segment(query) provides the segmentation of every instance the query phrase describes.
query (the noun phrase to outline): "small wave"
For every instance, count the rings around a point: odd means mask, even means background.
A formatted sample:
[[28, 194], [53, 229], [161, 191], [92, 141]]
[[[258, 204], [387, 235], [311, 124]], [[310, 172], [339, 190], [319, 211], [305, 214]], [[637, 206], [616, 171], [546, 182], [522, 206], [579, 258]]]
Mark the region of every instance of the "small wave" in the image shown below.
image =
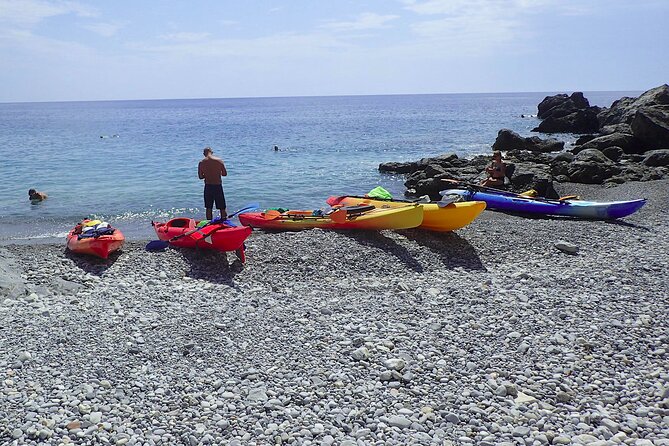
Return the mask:
[[58, 232], [56, 233], [47, 233], [31, 235], [26, 235], [10, 236], [5, 239], [7, 240], [25, 240], [38, 239], [61, 238], [65, 238], [68, 234], [68, 232]]

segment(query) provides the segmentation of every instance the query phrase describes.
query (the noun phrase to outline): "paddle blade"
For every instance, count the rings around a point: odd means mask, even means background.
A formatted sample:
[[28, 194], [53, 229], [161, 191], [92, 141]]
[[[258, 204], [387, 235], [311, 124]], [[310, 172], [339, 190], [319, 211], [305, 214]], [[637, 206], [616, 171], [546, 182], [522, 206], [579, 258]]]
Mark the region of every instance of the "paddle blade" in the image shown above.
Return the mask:
[[275, 210], [267, 210], [263, 215], [264, 219], [267, 220], [274, 220], [281, 217], [282, 214], [279, 211]]
[[338, 205], [344, 197], [342, 196], [336, 197], [338, 196], [331, 196], [327, 198], [326, 202], [328, 205], [333, 206]]
[[148, 251], [154, 252], [163, 251], [169, 246], [169, 243], [165, 241], [161, 240], [153, 240], [148, 243], [145, 248]]
[[347, 219], [347, 211], [344, 209], [339, 209], [335, 211], [328, 215], [331, 220], [336, 223], [345, 223]]
[[248, 204], [237, 211], [227, 216], [227, 220], [239, 214], [252, 211], [260, 208], [260, 204], [258, 203], [250, 203]]
[[455, 202], [457, 198], [458, 197], [446, 196], [447, 195], [443, 196], [441, 200], [437, 202], [437, 204], [439, 208], [443, 208]]

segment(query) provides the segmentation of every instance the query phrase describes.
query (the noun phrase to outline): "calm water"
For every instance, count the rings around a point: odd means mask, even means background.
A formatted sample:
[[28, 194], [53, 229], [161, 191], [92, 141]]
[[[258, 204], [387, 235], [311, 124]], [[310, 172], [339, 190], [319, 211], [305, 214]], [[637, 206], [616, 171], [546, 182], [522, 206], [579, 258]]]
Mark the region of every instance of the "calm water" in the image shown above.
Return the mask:
[[[224, 159], [229, 173], [224, 182], [229, 213], [255, 200], [265, 207], [280, 206], [296, 208], [325, 207], [324, 199], [331, 194], [361, 194], [380, 184], [398, 196], [404, 191], [402, 177], [378, 174], [379, 162], [410, 160], [452, 152], [464, 156], [489, 152], [499, 128], [510, 128], [527, 136], [538, 120], [519, 117], [523, 114], [536, 114], [536, 106], [548, 93], [507, 94], [410, 95], [382, 96], [135, 101], [0, 104], [0, 242], [21, 242], [59, 238], [81, 218], [92, 215], [102, 218], [121, 228], [128, 238], [150, 238], [153, 233], [149, 221], [180, 215], [203, 217], [202, 184], [197, 177], [197, 166], [203, 147], [209, 145]], [[614, 99], [637, 92], [599, 92], [585, 94], [593, 105], [609, 106]], [[31, 206], [26, 191], [32, 187], [49, 194], [48, 201]], [[276, 144], [284, 150], [275, 153], [271, 148]]]

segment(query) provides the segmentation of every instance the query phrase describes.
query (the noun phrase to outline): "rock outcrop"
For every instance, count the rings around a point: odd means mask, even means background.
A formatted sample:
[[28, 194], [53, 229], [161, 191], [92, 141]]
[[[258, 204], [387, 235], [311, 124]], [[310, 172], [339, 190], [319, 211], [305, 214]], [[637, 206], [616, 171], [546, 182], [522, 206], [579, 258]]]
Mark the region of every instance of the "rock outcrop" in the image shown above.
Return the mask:
[[564, 142], [558, 140], [553, 138], [546, 139], [542, 139], [536, 136], [530, 137], [522, 137], [517, 133], [508, 129], [501, 129], [498, 133], [497, 138], [492, 147], [495, 150], [505, 151], [518, 149], [531, 151], [534, 152], [554, 152], [564, 150]]
[[[571, 151], [564, 151], [564, 143], [555, 139], [526, 138], [509, 129], [500, 130], [492, 148], [503, 152], [507, 167], [506, 189], [518, 192], [533, 188], [544, 196], [553, 196], [552, 181], [598, 184], [616, 184], [628, 181], [649, 181], [669, 176], [669, 86], [663, 85], [643, 93], [637, 98], [623, 98], [613, 103], [611, 108], [592, 107], [582, 93], [562, 94], [546, 97], [538, 106], [538, 117], [544, 121], [533, 130], [548, 133], [583, 133]], [[443, 179], [460, 179], [478, 183], [485, 178], [485, 168], [491, 161], [491, 156], [477, 156], [467, 161], [452, 153], [408, 163], [384, 163], [379, 166], [379, 171], [407, 174], [405, 185], [409, 195], [429, 195], [434, 199], [439, 199], [438, 192], [443, 189]]]

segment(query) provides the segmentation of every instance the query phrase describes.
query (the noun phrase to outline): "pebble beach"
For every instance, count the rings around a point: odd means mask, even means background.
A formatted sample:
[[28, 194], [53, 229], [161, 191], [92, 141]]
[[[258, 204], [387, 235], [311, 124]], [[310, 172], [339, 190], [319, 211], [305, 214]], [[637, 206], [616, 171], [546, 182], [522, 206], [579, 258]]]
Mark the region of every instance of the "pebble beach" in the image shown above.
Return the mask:
[[145, 241], [128, 242], [120, 254], [107, 261], [72, 256], [60, 245], [11, 245], [0, 248], [5, 273], [22, 283], [0, 301], [0, 445], [108, 444], [113, 445], [483, 445], [669, 445], [669, 216], [669, 179], [609, 187], [557, 183], [556, 188], [594, 200], [649, 199], [639, 213], [615, 222], [522, 217], [487, 211], [469, 226], [454, 233], [439, 234], [420, 231], [255, 233], [249, 238], [246, 265], [217, 253], [202, 253], [173, 249], [155, 253], [144, 252]]

